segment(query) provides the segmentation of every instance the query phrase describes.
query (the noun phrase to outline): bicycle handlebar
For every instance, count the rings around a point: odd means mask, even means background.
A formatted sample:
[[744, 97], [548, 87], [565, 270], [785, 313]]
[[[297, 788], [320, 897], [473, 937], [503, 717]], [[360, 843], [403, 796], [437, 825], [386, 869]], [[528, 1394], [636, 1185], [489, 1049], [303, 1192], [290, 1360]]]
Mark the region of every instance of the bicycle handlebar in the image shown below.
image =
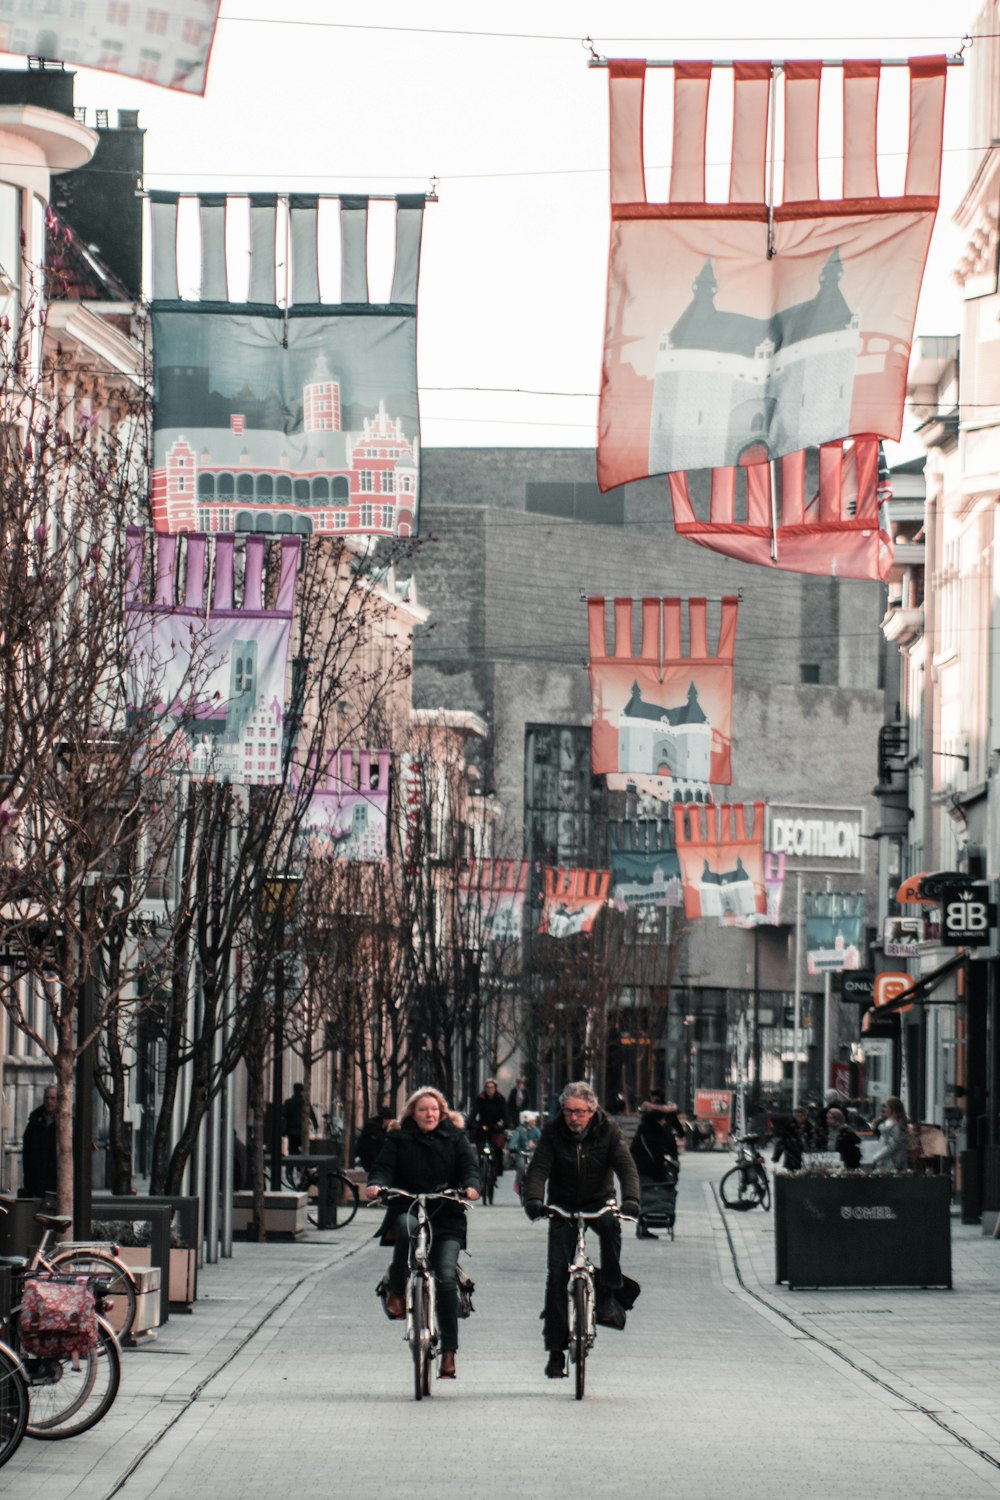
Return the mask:
[[611, 1214], [625, 1222], [635, 1222], [634, 1217], [621, 1213], [618, 1205], [614, 1203], [608, 1203], [598, 1211], [588, 1212], [577, 1210], [566, 1211], [554, 1204], [545, 1204], [546, 1215], [554, 1214], [568, 1221], [574, 1221], [580, 1219], [588, 1222], [596, 1220], [606, 1215]]
[[454, 1202], [467, 1209], [473, 1206], [471, 1201], [464, 1197], [465, 1189], [453, 1189], [449, 1188], [426, 1193], [418, 1193], [380, 1185], [377, 1198], [371, 1200], [370, 1206], [375, 1203], [391, 1197], [401, 1197], [413, 1202], [426, 1203], [433, 1200], [445, 1200]]

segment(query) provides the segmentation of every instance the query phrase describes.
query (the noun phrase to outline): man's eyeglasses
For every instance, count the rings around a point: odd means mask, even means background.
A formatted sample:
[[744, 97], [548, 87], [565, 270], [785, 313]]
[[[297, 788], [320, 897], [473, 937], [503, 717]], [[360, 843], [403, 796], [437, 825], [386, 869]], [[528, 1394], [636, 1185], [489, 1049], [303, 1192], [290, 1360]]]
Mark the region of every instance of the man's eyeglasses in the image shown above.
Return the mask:
[[589, 1107], [573, 1108], [563, 1105], [563, 1113], [572, 1116], [583, 1116], [592, 1114], [594, 1111]]

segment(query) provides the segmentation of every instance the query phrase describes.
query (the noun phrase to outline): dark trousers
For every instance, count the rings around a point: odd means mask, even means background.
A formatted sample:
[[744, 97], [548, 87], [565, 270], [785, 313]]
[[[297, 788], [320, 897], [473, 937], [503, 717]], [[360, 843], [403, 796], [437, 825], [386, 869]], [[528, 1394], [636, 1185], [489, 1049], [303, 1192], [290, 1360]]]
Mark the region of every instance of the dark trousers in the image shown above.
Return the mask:
[[[550, 1217], [544, 1321], [544, 1343], [547, 1350], [563, 1351], [568, 1347], [567, 1285], [569, 1264], [575, 1254], [576, 1232], [574, 1224], [556, 1217]], [[598, 1294], [611, 1291], [623, 1285], [620, 1261], [621, 1233], [619, 1220], [609, 1215], [595, 1221], [591, 1226], [600, 1241], [600, 1265], [598, 1277]]]
[[[458, 1351], [458, 1310], [457, 1265], [461, 1246], [459, 1239], [435, 1233], [430, 1250], [430, 1260], [436, 1279], [436, 1307], [441, 1351]], [[396, 1221], [393, 1258], [388, 1280], [391, 1289], [403, 1296], [406, 1284], [410, 1233], [416, 1231], [416, 1216], [404, 1215]]]

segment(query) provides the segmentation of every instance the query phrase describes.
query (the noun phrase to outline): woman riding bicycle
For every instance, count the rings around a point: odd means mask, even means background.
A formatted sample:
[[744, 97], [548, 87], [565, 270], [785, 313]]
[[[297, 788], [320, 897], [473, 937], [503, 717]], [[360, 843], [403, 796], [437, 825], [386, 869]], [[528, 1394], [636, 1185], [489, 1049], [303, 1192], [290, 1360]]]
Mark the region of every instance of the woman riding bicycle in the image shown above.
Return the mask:
[[[399, 1129], [388, 1134], [369, 1178], [366, 1195], [373, 1200], [383, 1187], [414, 1193], [433, 1193], [447, 1186], [461, 1191], [470, 1202], [479, 1198], [479, 1170], [476, 1155], [464, 1133], [453, 1123], [445, 1097], [435, 1088], [423, 1087], [411, 1094], [402, 1112]], [[455, 1356], [458, 1346], [458, 1300], [456, 1271], [460, 1249], [464, 1247], [466, 1234], [465, 1213], [456, 1203], [437, 1201], [427, 1207], [433, 1234], [431, 1259], [438, 1286], [438, 1310], [442, 1354], [439, 1378], [455, 1379]], [[381, 1243], [394, 1245], [387, 1302], [390, 1317], [405, 1317], [403, 1295], [406, 1281], [409, 1237], [414, 1228], [404, 1199], [391, 1199], [381, 1228]]]
[[469, 1133], [479, 1154], [488, 1143], [495, 1153], [497, 1178], [503, 1175], [503, 1152], [508, 1124], [506, 1104], [495, 1079], [489, 1077], [477, 1098], [469, 1117]]
[[523, 1180], [533, 1152], [541, 1137], [541, 1132], [538, 1113], [526, 1110], [521, 1112], [520, 1122], [509, 1138], [508, 1148], [515, 1162], [515, 1193], [520, 1194]]

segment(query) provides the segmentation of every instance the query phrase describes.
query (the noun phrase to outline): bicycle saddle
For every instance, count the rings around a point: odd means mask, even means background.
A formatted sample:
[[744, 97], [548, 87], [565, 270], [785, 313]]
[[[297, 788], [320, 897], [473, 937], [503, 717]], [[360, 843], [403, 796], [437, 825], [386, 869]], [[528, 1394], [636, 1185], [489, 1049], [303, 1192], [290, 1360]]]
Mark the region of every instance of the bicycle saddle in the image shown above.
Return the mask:
[[35, 1221], [40, 1225], [55, 1232], [60, 1233], [69, 1228], [73, 1222], [71, 1216], [55, 1216], [43, 1214], [36, 1214]]

